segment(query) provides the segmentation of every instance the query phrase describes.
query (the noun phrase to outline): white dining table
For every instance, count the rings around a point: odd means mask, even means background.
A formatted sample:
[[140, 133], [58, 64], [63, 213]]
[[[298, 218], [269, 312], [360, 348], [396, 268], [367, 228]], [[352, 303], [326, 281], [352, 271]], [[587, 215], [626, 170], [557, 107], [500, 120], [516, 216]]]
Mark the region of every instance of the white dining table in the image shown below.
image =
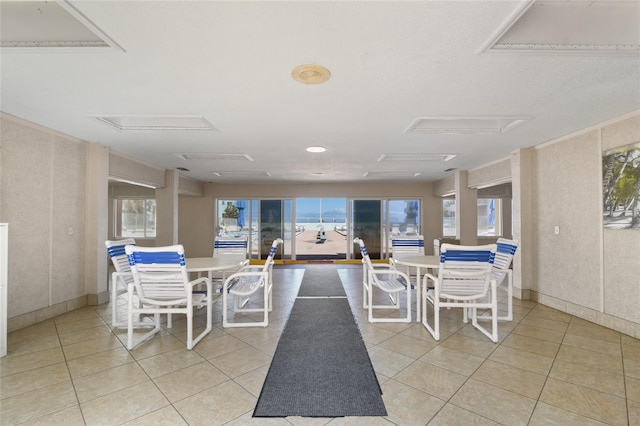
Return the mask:
[[393, 257], [394, 262], [398, 265], [412, 267], [416, 268], [416, 310], [417, 322], [421, 322], [421, 294], [422, 288], [421, 281], [422, 276], [421, 273], [421, 269], [425, 269], [425, 274], [428, 269], [435, 269], [439, 268], [439, 256], [431, 255], [405, 255], [398, 257]]
[[223, 281], [224, 279], [224, 271], [231, 269], [237, 269], [243, 266], [248, 262], [246, 258], [232, 257], [209, 257], [187, 258], [185, 260], [187, 272], [201, 274], [206, 271], [210, 280], [214, 271], [223, 271]]

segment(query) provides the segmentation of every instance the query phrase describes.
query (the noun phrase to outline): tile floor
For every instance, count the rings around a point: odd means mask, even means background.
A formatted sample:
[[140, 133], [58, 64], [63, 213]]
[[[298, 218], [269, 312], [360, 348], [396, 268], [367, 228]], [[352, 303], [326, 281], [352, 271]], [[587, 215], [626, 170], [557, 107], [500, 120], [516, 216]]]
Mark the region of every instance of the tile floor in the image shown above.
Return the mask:
[[[216, 304], [214, 330], [190, 352], [185, 345], [186, 326], [183, 319], [175, 319], [173, 327], [129, 352], [123, 345], [127, 332], [111, 329], [110, 305], [87, 307], [9, 334], [9, 354], [0, 360], [0, 425], [53, 425], [246, 425], [250, 424], [297, 425], [496, 425], [640, 425], [640, 341], [535, 303], [514, 300], [514, 322], [499, 324], [500, 342], [495, 345], [469, 325], [462, 324], [458, 310], [449, 310], [442, 322], [443, 337], [436, 343], [421, 324], [369, 324], [362, 308], [361, 270], [358, 266], [339, 270], [384, 393], [388, 417], [342, 418], [292, 418], [256, 419], [251, 417], [280, 334], [297, 293], [303, 268], [274, 268], [274, 311], [268, 328], [222, 329], [219, 300]], [[199, 313], [196, 324], [203, 326], [203, 316]]]

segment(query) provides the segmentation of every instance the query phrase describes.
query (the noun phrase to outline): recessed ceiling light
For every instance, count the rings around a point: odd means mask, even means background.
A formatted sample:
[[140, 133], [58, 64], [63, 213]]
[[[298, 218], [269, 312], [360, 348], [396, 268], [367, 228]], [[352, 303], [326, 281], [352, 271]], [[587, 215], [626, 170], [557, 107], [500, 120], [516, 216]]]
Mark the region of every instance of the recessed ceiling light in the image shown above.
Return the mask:
[[293, 79], [301, 83], [306, 84], [320, 84], [326, 82], [331, 76], [330, 71], [326, 68], [322, 66], [314, 64], [303, 64], [305, 65], [300, 65], [294, 68], [291, 73]]
[[307, 147], [306, 150], [307, 152], [316, 153], [321, 153], [326, 151], [326, 148], [319, 146], [309, 146], [311, 147]]

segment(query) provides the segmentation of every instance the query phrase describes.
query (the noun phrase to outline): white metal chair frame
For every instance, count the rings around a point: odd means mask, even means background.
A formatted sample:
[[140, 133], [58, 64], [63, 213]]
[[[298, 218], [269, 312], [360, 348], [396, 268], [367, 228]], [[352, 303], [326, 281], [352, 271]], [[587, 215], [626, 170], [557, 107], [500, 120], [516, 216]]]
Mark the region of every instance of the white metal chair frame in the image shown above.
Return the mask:
[[[128, 284], [133, 281], [133, 277], [127, 256], [125, 250], [125, 245], [136, 245], [135, 239], [130, 238], [119, 240], [109, 240], [105, 241], [106, 248], [115, 270], [112, 274], [111, 283], [112, 324], [113, 328], [124, 328], [128, 326], [128, 320], [118, 321], [118, 298], [123, 295], [128, 293]], [[153, 324], [141, 322], [135, 322], [134, 326], [150, 326]]]
[[[374, 264], [372, 263], [363, 240], [359, 238], [355, 238], [354, 243], [359, 245], [360, 251], [362, 256], [363, 270], [363, 308], [368, 310], [368, 321], [372, 323], [377, 322], [411, 322], [411, 293], [412, 287], [410, 279], [408, 275], [398, 270], [391, 264]], [[393, 318], [387, 317], [374, 317], [373, 313], [375, 309], [401, 309], [400, 298], [402, 292], [406, 292], [406, 317]], [[373, 289], [378, 288], [388, 294], [392, 303], [384, 305], [373, 305]]]
[[213, 255], [214, 257], [227, 256], [227, 255], [232, 256], [246, 257], [247, 255], [248, 240], [247, 237], [222, 237], [216, 236], [214, 242], [214, 248]]
[[[390, 263], [397, 269], [399, 269], [395, 261], [403, 256], [418, 255], [425, 255], [424, 242], [424, 236], [420, 235], [416, 235], [414, 236], [394, 236], [391, 240], [392, 257], [390, 259]], [[412, 271], [410, 267], [406, 266], [405, 272], [408, 276], [412, 277]], [[416, 278], [414, 281], [418, 286], [419, 284], [416, 270]]]
[[[263, 266], [258, 266], [248, 265], [226, 278], [221, 289], [223, 300], [223, 328], [244, 327], [264, 327], [268, 326], [268, 313], [272, 311], [272, 304], [273, 286], [272, 271], [274, 263], [274, 259], [278, 245], [283, 243], [283, 239], [277, 238], [273, 242], [266, 260]], [[234, 313], [239, 313], [263, 312], [263, 320], [259, 322], [249, 321], [229, 321], [228, 302], [229, 297], [233, 298], [233, 303]], [[245, 307], [249, 302], [249, 297], [261, 289], [263, 292], [263, 300], [260, 307]]]
[[[471, 317], [473, 326], [494, 342], [498, 342], [497, 323], [497, 309], [496, 280], [491, 277], [494, 259], [497, 248], [496, 244], [477, 246], [463, 246], [448, 244], [442, 244], [438, 277], [428, 273], [423, 278], [423, 298], [422, 323], [432, 335], [436, 341], [440, 340], [440, 309], [456, 307], [463, 308], [463, 322], [468, 323], [468, 312]], [[491, 332], [478, 323], [477, 309], [491, 309]], [[434, 322], [433, 327], [428, 320], [428, 307], [429, 303], [433, 305], [434, 311]], [[429, 285], [430, 280], [433, 284]]]
[[236, 269], [226, 270], [222, 271], [214, 277], [211, 273], [209, 277], [214, 281], [219, 282], [220, 288], [225, 280], [228, 273], [233, 273], [238, 271], [241, 267], [245, 266], [250, 262], [247, 258], [248, 252], [248, 237], [224, 237], [216, 236], [214, 242], [213, 257], [220, 258], [236, 258], [245, 260], [243, 264]]
[[[507, 307], [507, 314], [503, 316], [498, 316], [498, 321], [513, 321], [513, 272], [510, 267], [514, 256], [519, 244], [518, 240], [514, 240], [503, 238], [498, 238], [497, 243], [497, 250], [494, 261], [492, 273], [492, 278], [496, 280], [498, 290], [503, 289], [506, 277]], [[491, 319], [487, 314], [478, 316], [479, 319]]]
[[[129, 299], [127, 348], [131, 350], [160, 331], [160, 314], [185, 314], [187, 318], [187, 349], [191, 350], [202, 338], [212, 330], [212, 285], [208, 277], [201, 277], [190, 282], [185, 262], [183, 245], [178, 245], [159, 247], [138, 247], [127, 244], [125, 251], [128, 257], [134, 280], [128, 285]], [[154, 314], [154, 329], [145, 334], [134, 343], [133, 336], [133, 318], [135, 313]], [[207, 311], [206, 329], [197, 336], [193, 338], [193, 307], [205, 304]], [[194, 287], [202, 284], [206, 285], [206, 293], [194, 293]], [[134, 305], [133, 300], [134, 291], [138, 296], [143, 306], [139, 307]]]

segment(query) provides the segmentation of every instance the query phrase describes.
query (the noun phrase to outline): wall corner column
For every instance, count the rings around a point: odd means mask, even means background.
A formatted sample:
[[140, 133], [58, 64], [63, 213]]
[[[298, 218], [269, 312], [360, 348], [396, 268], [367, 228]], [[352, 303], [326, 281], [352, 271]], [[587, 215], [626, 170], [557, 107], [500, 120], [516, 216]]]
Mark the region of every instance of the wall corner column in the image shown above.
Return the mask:
[[456, 229], [457, 237], [462, 245], [477, 245], [478, 241], [477, 234], [477, 189], [468, 188], [468, 172], [465, 170], [455, 172], [455, 179], [456, 217]]
[[165, 187], [156, 189], [156, 246], [165, 246], [178, 244], [178, 201], [179, 179], [179, 173], [175, 170], [165, 170]]
[[533, 243], [534, 220], [533, 215], [533, 151], [529, 149], [521, 149], [513, 152], [511, 158], [511, 167], [513, 199], [513, 238], [519, 241], [519, 247], [513, 259], [513, 287], [515, 297], [525, 300], [530, 300], [533, 281], [534, 250]]
[[107, 238], [108, 208], [109, 153], [109, 149], [105, 146], [97, 143], [90, 143], [87, 150], [86, 163], [86, 186], [85, 251], [84, 259], [85, 289], [87, 296], [87, 303], [91, 306], [109, 302], [108, 284], [108, 265], [106, 248], [104, 243]]

